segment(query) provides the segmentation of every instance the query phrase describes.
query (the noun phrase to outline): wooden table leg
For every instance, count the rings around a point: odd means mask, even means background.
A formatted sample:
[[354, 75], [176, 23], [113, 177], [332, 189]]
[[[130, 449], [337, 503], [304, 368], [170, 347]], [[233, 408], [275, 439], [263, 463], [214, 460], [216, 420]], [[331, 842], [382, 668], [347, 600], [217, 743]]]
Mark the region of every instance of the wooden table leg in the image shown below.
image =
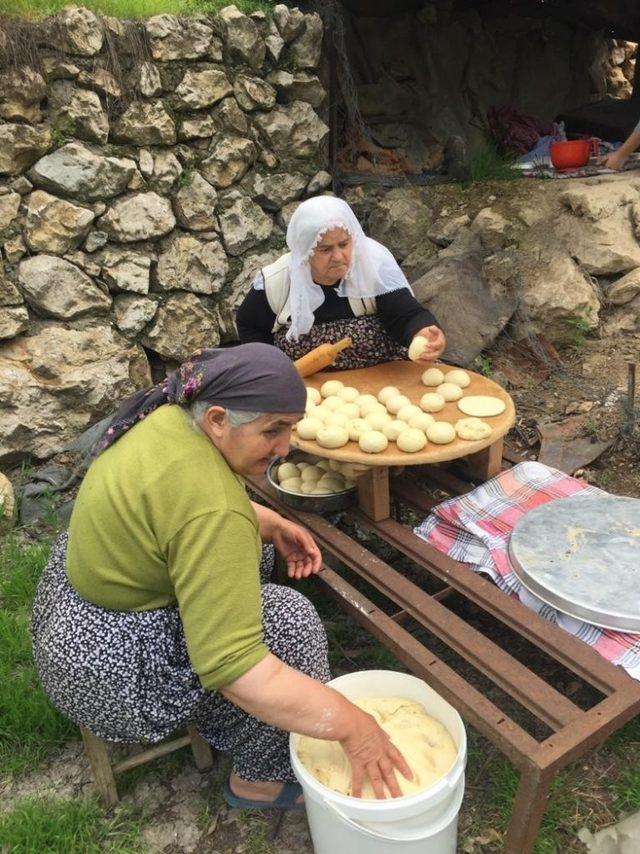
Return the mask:
[[358, 503], [364, 514], [375, 521], [379, 521], [390, 518], [389, 468], [382, 466], [371, 467], [365, 474], [357, 478]]
[[467, 465], [470, 473], [475, 477], [482, 480], [487, 480], [499, 474], [501, 470], [503, 447], [504, 441], [502, 437], [488, 447], [477, 453], [468, 455], [466, 459]]

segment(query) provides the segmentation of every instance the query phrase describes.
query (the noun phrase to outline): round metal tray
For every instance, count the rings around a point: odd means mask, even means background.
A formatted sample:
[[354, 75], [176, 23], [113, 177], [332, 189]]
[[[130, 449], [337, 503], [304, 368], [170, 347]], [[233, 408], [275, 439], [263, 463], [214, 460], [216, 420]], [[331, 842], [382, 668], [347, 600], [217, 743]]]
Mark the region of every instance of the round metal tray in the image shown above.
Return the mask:
[[325, 495], [311, 495], [303, 493], [297, 493], [282, 489], [276, 479], [275, 470], [282, 462], [300, 462], [304, 461], [317, 462], [322, 459], [300, 451], [295, 451], [284, 458], [278, 458], [272, 461], [267, 468], [266, 475], [268, 481], [275, 490], [280, 500], [286, 505], [299, 510], [321, 514], [337, 512], [345, 509], [355, 501], [356, 487]]
[[511, 563], [518, 578], [529, 590], [545, 602], [569, 615], [605, 628], [640, 634], [640, 500], [610, 495], [577, 495], [550, 501], [526, 513], [518, 522], [511, 533], [508, 550]]

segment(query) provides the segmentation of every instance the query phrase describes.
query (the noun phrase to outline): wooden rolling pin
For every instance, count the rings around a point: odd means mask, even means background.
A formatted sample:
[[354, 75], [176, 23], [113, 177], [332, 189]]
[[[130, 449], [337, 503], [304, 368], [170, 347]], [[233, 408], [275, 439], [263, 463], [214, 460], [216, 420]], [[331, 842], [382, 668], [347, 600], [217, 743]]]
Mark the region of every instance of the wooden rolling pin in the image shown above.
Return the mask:
[[340, 352], [352, 345], [352, 338], [346, 337], [333, 344], [329, 343], [325, 343], [318, 346], [294, 362], [294, 364], [301, 377], [311, 376], [329, 366], [334, 362]]

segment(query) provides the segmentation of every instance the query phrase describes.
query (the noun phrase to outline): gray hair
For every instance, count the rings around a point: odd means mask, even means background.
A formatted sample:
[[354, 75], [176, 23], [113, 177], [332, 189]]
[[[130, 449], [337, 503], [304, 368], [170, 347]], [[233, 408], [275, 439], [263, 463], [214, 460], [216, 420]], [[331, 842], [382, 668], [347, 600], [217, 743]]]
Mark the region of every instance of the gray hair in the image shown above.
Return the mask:
[[[231, 427], [238, 427], [256, 420], [266, 413], [240, 410], [232, 410], [226, 407], [225, 412]], [[189, 408], [189, 411], [194, 423], [198, 424], [208, 409], [212, 406], [211, 402], [203, 400], [195, 400]]]

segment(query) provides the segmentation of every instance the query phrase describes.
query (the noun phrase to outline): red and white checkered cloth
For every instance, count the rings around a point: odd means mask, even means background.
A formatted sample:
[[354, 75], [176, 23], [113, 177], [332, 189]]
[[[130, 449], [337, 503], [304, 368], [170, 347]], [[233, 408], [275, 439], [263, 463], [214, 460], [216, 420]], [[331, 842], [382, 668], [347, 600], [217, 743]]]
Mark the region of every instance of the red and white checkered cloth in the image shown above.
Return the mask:
[[609, 661], [621, 666], [634, 678], [640, 680], [640, 634], [624, 633], [601, 628], [566, 615], [545, 603], [522, 585], [512, 569], [507, 552], [508, 538], [515, 524], [528, 511], [551, 500], [569, 496], [581, 491], [585, 494], [597, 494], [602, 492], [562, 472], [537, 462], [523, 462], [502, 473], [465, 495], [448, 500], [435, 507], [414, 533], [451, 558], [466, 563], [475, 571], [488, 575], [500, 589], [517, 598], [528, 607], [590, 645]]

